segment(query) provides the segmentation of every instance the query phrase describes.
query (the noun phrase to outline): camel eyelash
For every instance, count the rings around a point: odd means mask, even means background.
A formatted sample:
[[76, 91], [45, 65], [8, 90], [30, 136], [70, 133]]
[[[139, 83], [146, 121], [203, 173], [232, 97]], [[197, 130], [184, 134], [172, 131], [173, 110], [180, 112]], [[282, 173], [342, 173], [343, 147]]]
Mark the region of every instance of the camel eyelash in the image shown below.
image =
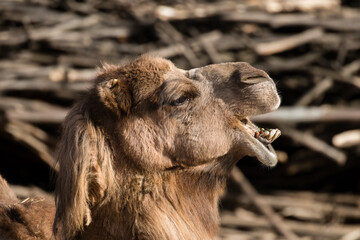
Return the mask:
[[183, 96], [175, 100], [170, 102], [169, 105], [174, 106], [180, 106], [190, 101], [190, 98], [186, 96]]
[[171, 106], [181, 106], [189, 102], [200, 95], [199, 92], [195, 91], [190, 91], [183, 93], [183, 94], [176, 98], [174, 96], [173, 100], [170, 100], [167, 104]]

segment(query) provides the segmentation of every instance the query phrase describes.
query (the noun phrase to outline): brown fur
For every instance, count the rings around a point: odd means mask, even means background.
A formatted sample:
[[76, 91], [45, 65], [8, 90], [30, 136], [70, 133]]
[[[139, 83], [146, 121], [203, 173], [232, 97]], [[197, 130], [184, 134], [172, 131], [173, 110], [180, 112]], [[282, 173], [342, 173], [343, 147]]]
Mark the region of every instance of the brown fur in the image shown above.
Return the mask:
[[75, 105], [66, 118], [57, 156], [59, 171], [56, 190], [56, 212], [54, 224], [54, 234], [61, 239], [192, 239], [214, 239], [218, 230], [218, 200], [224, 190], [225, 182], [234, 164], [245, 155], [256, 156], [264, 164], [271, 166], [276, 165], [276, 159], [249, 131], [244, 120], [246, 117], [275, 110], [280, 102], [274, 83], [265, 72], [254, 68], [246, 63], [236, 63], [216, 64], [186, 71], [177, 68], [169, 61], [159, 58], [143, 56], [123, 66], [105, 66], [97, 78], [94, 86], [82, 100]]
[[18, 200], [13, 192], [9, 187], [4, 179], [0, 175], [0, 240], [25, 240], [46, 239], [50, 239], [53, 237], [52, 228], [55, 212], [54, 200], [52, 200], [39, 197], [27, 199], [21, 202]]

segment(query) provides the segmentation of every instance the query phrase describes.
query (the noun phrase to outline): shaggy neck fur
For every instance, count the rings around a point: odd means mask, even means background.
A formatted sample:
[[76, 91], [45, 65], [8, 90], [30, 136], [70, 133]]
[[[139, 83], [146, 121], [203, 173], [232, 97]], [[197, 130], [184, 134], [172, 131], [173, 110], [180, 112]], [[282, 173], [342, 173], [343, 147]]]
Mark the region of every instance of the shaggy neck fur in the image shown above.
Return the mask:
[[[93, 211], [93, 217], [92, 222], [86, 229], [86, 234], [82, 236], [85, 239], [96, 236], [107, 237], [106, 239], [201, 239], [214, 239], [217, 233], [218, 227], [218, 200], [224, 189], [225, 177], [216, 177], [190, 170], [180, 170], [176, 169], [150, 176], [128, 173], [127, 182], [120, 182], [119, 191], [115, 196], [106, 196], [112, 199], [103, 205], [96, 207]], [[103, 234], [105, 230], [108, 234]], [[113, 210], [117, 208], [117, 212]]]

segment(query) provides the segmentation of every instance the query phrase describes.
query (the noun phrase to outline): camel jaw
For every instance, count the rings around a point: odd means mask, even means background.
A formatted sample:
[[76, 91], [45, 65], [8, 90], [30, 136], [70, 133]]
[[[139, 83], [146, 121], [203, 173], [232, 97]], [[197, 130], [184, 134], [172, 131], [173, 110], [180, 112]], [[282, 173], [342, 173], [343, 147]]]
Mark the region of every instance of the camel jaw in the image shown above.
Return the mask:
[[262, 163], [267, 166], [272, 167], [276, 165], [278, 161], [277, 156], [271, 144], [274, 141], [281, 135], [281, 131], [278, 129], [268, 129], [260, 128], [254, 124], [246, 117], [244, 118], [239, 118], [241, 126], [240, 130], [245, 134], [248, 141], [249, 155], [255, 157]]

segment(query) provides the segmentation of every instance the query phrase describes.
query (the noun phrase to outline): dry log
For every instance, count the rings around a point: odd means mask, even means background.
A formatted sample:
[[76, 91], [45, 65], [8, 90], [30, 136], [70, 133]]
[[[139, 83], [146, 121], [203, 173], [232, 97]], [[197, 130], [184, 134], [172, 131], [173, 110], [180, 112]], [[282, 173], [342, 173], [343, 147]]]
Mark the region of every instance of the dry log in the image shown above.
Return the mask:
[[29, 80], [20, 81], [8, 80], [4, 80], [0, 82], [0, 91], [43, 91], [52, 91], [60, 93], [58, 94], [63, 94], [67, 92], [72, 92], [72, 97], [76, 97], [76, 92], [83, 92], [90, 88], [93, 82], [74, 82], [70, 83], [54, 82], [50, 81], [46, 78], [41, 80]]
[[[270, 230], [264, 229], [256, 229], [256, 231], [250, 231], [242, 230], [234, 228], [231, 228], [224, 226], [220, 229], [219, 239], [224, 240], [252, 240], [256, 239], [273, 240], [284, 240], [286, 239], [279, 236]], [[306, 240], [307, 239], [301, 238], [302, 240]]]
[[347, 131], [337, 134], [332, 138], [332, 142], [334, 146], [342, 148], [355, 146], [359, 146], [360, 144], [360, 129], [355, 129], [357, 130], [351, 130]]
[[310, 90], [301, 97], [294, 105], [297, 106], [304, 106], [309, 105], [312, 101], [316, 99], [320, 96], [322, 95], [329, 89], [333, 86], [333, 80], [328, 78], [327, 78], [325, 79], [324, 79], [318, 83]]
[[[69, 109], [55, 105], [47, 103], [42, 101], [9, 97], [0, 97], [0, 107], [5, 113], [6, 119], [23, 121], [33, 123], [61, 123], [66, 115]], [[49, 142], [49, 138], [45, 141]]]
[[[298, 221], [284, 220], [285, 224], [293, 231], [297, 234], [306, 236], [319, 237], [327, 239], [337, 239], [349, 233], [359, 229], [359, 225], [355, 225], [325, 224], [307, 223]], [[254, 229], [266, 229], [272, 226], [264, 217], [258, 216], [251, 218], [242, 218], [242, 215], [240, 214], [236, 216], [230, 213], [226, 213], [221, 214], [221, 225], [229, 227], [247, 228]]]
[[10, 185], [10, 187], [14, 192], [19, 199], [22, 200], [31, 197], [35, 197], [39, 196], [49, 198], [53, 198], [53, 196], [40, 188], [39, 188], [35, 186], [31, 186], [27, 187], [27, 186], [14, 185]]
[[248, 0], [248, 5], [264, 9], [269, 12], [275, 13], [278, 12], [283, 12], [302, 11], [307, 12], [312, 11], [327, 10], [331, 10], [336, 9], [340, 7], [340, 0], [305, 0], [301, 1], [291, 0], [271, 0], [267, 1], [261, 0]]
[[41, 160], [43, 160], [47, 165], [55, 170], [57, 170], [55, 166], [55, 161], [53, 156], [53, 152], [49, 148], [42, 140], [41, 138], [47, 138], [47, 134], [40, 129], [34, 126], [24, 122], [17, 120], [12, 119], [5, 124], [4, 131], [9, 134], [15, 139], [25, 144], [35, 151]]
[[60, 106], [48, 103], [43, 101], [30, 99], [11, 97], [0, 97], [0, 109], [2, 109], [6, 111], [8, 110], [21, 111], [36, 111], [34, 112], [41, 111], [45, 111], [43, 112], [54, 110], [61, 110], [65, 109], [61, 107]]
[[315, 151], [319, 152], [333, 160], [340, 165], [344, 165], [346, 161], [347, 157], [345, 153], [329, 145], [325, 142], [311, 134], [307, 132], [302, 132], [293, 128], [283, 125], [278, 126], [281, 130], [283, 135], [285, 135], [289, 137], [296, 142], [306, 146], [311, 149]]
[[254, 46], [254, 48], [257, 54], [262, 55], [270, 55], [278, 53], [289, 50], [298, 46], [305, 44], [314, 40], [322, 37], [323, 33], [322, 29], [316, 28], [308, 30], [307, 30], [301, 33], [270, 42], [258, 43]]
[[356, 122], [360, 121], [360, 108], [350, 108], [322, 107], [280, 107], [277, 111], [262, 115], [252, 117], [252, 120], [259, 122], [273, 122], [282, 123], [317, 122], [335, 122], [339, 121], [350, 122]]
[[[280, 211], [285, 217], [292, 217], [297, 219], [323, 223], [327, 219], [332, 216], [340, 217], [343, 219], [360, 219], [360, 210], [357, 205], [356, 201], [351, 203], [347, 203], [347, 206], [343, 205], [339, 205], [341, 203], [332, 201], [332, 197], [328, 195], [328, 199], [313, 199], [309, 197], [305, 197], [302, 195], [289, 195], [288, 196], [286, 192], [279, 196], [273, 193], [273, 195], [258, 195], [258, 197], [268, 204], [273, 208]], [[245, 194], [240, 196], [232, 195], [227, 195], [224, 200], [234, 203], [234, 202], [241, 206], [248, 206], [254, 204], [250, 197]], [[307, 216], [301, 215], [299, 216], [298, 212], [293, 212], [292, 216], [287, 215], [285, 211], [290, 209], [303, 211], [301, 212], [308, 214]]]
[[7, 47], [20, 45], [25, 43], [28, 39], [24, 30], [22, 29], [10, 29], [12, 30], [5, 31], [1, 31], [0, 34], [0, 46], [7, 46]]
[[189, 7], [184, 7], [160, 6], [155, 9], [154, 14], [157, 18], [164, 21], [183, 20], [208, 18], [218, 16], [227, 21], [246, 22], [250, 22], [260, 24], [267, 24], [275, 28], [293, 26], [320, 27], [337, 31], [360, 31], [360, 25], [354, 24], [360, 20], [359, 15], [353, 14], [350, 17], [341, 15], [336, 18], [331, 16], [330, 17], [318, 18], [316, 15], [299, 13], [291, 14], [278, 14], [276, 15], [258, 11], [250, 11], [243, 3], [233, 2], [227, 2], [227, 4], [220, 4], [216, 2], [215, 3], [199, 4], [194, 4]]
[[359, 229], [352, 231], [346, 234], [339, 239], [340, 240], [356, 240], [360, 239], [360, 229]]
[[345, 71], [345, 75], [343, 72], [343, 70], [340, 70], [339, 72], [319, 67], [311, 67], [310, 69], [313, 74], [325, 77], [328, 77], [338, 81], [344, 82], [352, 85], [358, 88], [360, 88], [360, 77], [352, 75], [348, 76]]
[[[203, 43], [205, 41], [209, 44], [215, 44], [217, 50], [218, 45], [222, 42], [225, 37], [222, 37], [221, 33], [218, 31], [210, 31], [212, 32], [204, 33], [195, 38], [189, 40], [192, 49], [197, 52], [201, 51], [204, 48]], [[168, 58], [176, 56], [183, 54], [186, 50], [185, 51], [185, 46], [181, 43], [176, 43], [148, 52], [148, 54]], [[229, 44], [228, 43], [225, 47], [228, 46], [229, 48]]]
[[6, 20], [23, 23], [25, 19], [28, 24], [40, 24], [44, 26], [48, 26], [60, 22], [67, 22], [76, 17], [76, 15], [67, 12], [67, 13], [51, 10], [47, 8], [37, 6], [30, 3], [23, 2], [20, 5], [18, 2], [9, 0], [4, 0], [0, 2], [0, 12], [2, 13], [1, 18]]
[[23, 121], [31, 123], [40, 123], [55, 124], [59, 124], [63, 121], [65, 117], [68, 112], [68, 110], [60, 110], [38, 111], [20, 111], [22, 112], [16, 111], [11, 111], [11, 110], [6, 112], [6, 118], [11, 119]]
[[189, 62], [192, 67], [200, 67], [202, 64], [190, 46], [180, 32], [175, 29], [170, 23], [166, 22], [158, 22], [155, 26], [155, 27], [158, 32], [159, 37], [165, 42], [169, 44], [171, 44], [176, 43], [184, 45], [181, 49], [184, 56]]
[[295, 56], [289, 59], [290, 58], [285, 58], [273, 56], [268, 56], [266, 59], [266, 64], [268, 69], [271, 69], [271, 72], [290, 71], [294, 70], [295, 69], [300, 69], [306, 71], [306, 67], [320, 57], [320, 54], [316, 52], [314, 53], [310, 52], [303, 55], [297, 56]]
[[222, 14], [226, 14], [230, 11], [232, 11], [235, 9], [242, 9], [246, 8], [245, 4], [235, 1], [231, 2], [227, 2], [227, 5], [220, 2], [215, 2], [211, 4], [210, 3], [204, 4], [194, 4], [189, 7], [181, 7], [163, 6], [159, 6], [155, 9], [154, 14], [157, 18], [164, 21], [181, 20], [189, 19], [204, 18], [222, 15]]
[[296, 199], [302, 199], [305, 201], [311, 200], [312, 201], [330, 202], [335, 204], [338, 205], [360, 206], [360, 199], [358, 195], [350, 194], [340, 194], [328, 193], [324, 193], [305, 191], [276, 191], [272, 193], [277, 196], [293, 197]]
[[353, 31], [360, 31], [360, 26], [353, 23], [359, 22], [360, 18], [351, 16], [350, 18], [339, 17], [337, 18], [318, 18], [314, 15], [301, 13], [297, 14], [279, 14], [275, 15], [262, 12], [240, 11], [234, 11], [226, 15], [222, 16], [222, 19], [227, 21], [246, 22], [250, 22], [260, 24], [265, 24], [269, 25], [274, 28], [288, 27], [292, 26], [315, 27], [320, 27], [331, 30], [348, 32]]
[[269, 221], [272, 226], [287, 239], [292, 240], [300, 239], [287, 227], [287, 226], [283, 221], [281, 217], [276, 213], [273, 210], [269, 205], [260, 198], [259, 197], [256, 191], [249, 182], [239, 169], [235, 168], [234, 168], [232, 172], [232, 179], [241, 187], [244, 192], [259, 209], [266, 217]]
[[87, 81], [89, 82], [94, 80], [97, 74], [95, 69], [90, 69], [81, 70], [75, 69], [71, 69], [63, 67], [57, 67], [59, 68], [52, 69], [49, 74], [49, 78], [51, 81], [58, 82], [66, 82]]
[[355, 73], [360, 70], [360, 59], [358, 60], [356, 60], [350, 63], [343, 67], [341, 71], [341, 75], [345, 78], [350, 77]]

